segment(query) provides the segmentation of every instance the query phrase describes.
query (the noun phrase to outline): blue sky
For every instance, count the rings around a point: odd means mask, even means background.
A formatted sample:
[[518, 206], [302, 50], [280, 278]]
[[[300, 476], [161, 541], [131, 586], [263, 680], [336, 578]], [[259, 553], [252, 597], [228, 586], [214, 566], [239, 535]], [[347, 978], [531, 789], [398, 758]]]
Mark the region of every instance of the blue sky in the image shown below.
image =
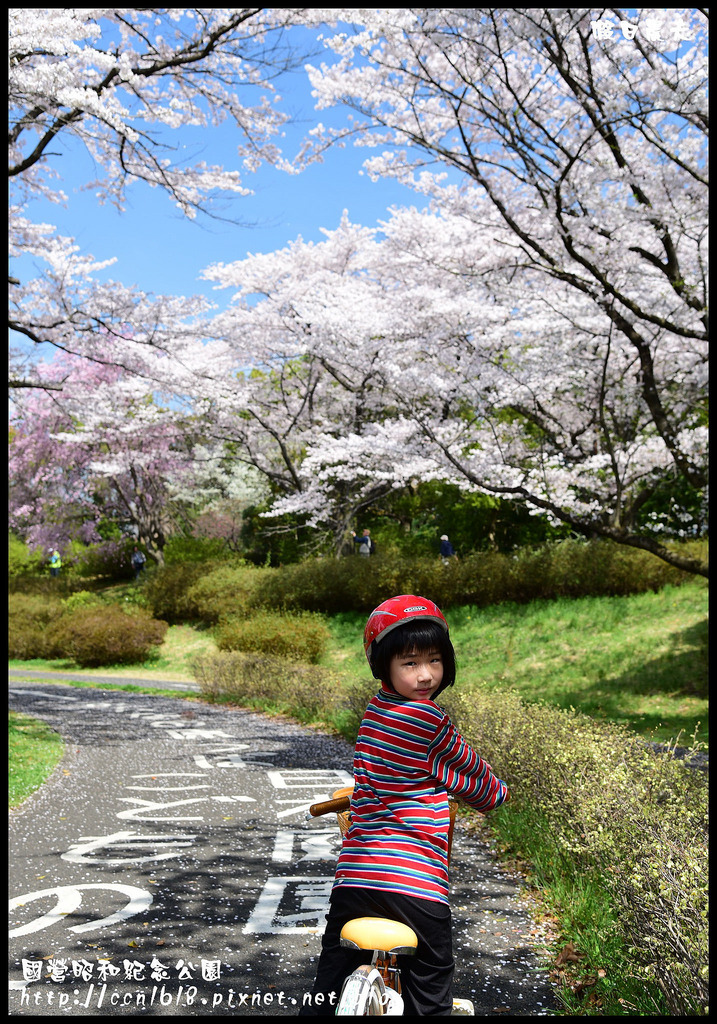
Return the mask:
[[[93, 192], [83, 191], [80, 187], [97, 175], [88, 153], [77, 144], [52, 161], [62, 177], [58, 184], [68, 196], [67, 208], [40, 201], [30, 207], [30, 216], [55, 225], [60, 233], [74, 238], [83, 253], [91, 253], [98, 261], [115, 256], [118, 262], [97, 276], [136, 285], [147, 292], [178, 295], [204, 294], [221, 307], [229, 302], [231, 291], [215, 291], [211, 282], [200, 280], [201, 271], [213, 262], [233, 262], [251, 253], [272, 252], [301, 235], [305, 240], [322, 240], [321, 228], [334, 229], [346, 209], [351, 220], [371, 227], [386, 216], [391, 205], [422, 205], [422, 201], [409, 189], [387, 180], [374, 182], [360, 170], [362, 162], [372, 151], [350, 147], [329, 151], [324, 163], [313, 165], [299, 175], [289, 175], [266, 165], [243, 181], [256, 195], [245, 197], [228, 194], [220, 200], [223, 213], [248, 226], [242, 226], [199, 216], [193, 222], [184, 217], [165, 193], [137, 181], [130, 187], [124, 213], [109, 204], [101, 205]], [[172, 132], [171, 143], [196, 151], [202, 149], [197, 158], [229, 168], [238, 166], [232, 126], [228, 123], [197, 133], [197, 129]], [[314, 119], [327, 121], [326, 111], [315, 114], [306, 76], [301, 73], [287, 78], [287, 86], [281, 89], [283, 109], [297, 110], [306, 123], [287, 129], [286, 154], [293, 157], [304, 134]]]
[[[57, 139], [62, 156], [52, 159], [53, 166], [62, 173], [61, 187], [68, 195], [67, 209], [46, 202], [32, 204], [29, 216], [55, 225], [60, 233], [74, 238], [83, 253], [91, 253], [98, 261], [117, 256], [117, 262], [98, 276], [136, 286], [148, 292], [176, 295], [204, 294], [222, 308], [230, 300], [230, 291], [214, 291], [211, 282], [199, 280], [202, 270], [214, 262], [226, 263], [244, 258], [250, 252], [264, 253], [279, 249], [299, 236], [319, 242], [322, 238], [321, 228], [335, 229], [345, 209], [353, 222], [375, 227], [393, 205], [424, 205], [422, 197], [390, 180], [371, 181], [361, 170], [362, 160], [376, 151], [349, 146], [328, 152], [324, 163], [313, 165], [300, 175], [290, 176], [267, 165], [244, 180], [256, 193], [248, 197], [226, 195], [225, 213], [240, 224], [199, 217], [192, 222], [183, 217], [166, 194], [137, 181], [129, 190], [125, 211], [120, 213], [111, 205], [101, 205], [93, 193], [80, 191], [82, 185], [96, 176], [90, 157], [78, 144], [71, 152]], [[291, 157], [298, 150], [303, 133], [318, 119], [329, 123], [342, 117], [327, 111], [315, 112], [306, 74], [299, 70], [281, 82], [282, 109], [295, 111], [304, 123], [288, 129], [284, 152]], [[230, 123], [198, 133], [197, 129], [182, 129], [171, 134], [172, 143], [190, 150], [207, 163], [234, 169], [238, 164]], [[16, 270], [22, 278], [29, 275], [21, 264]], [[636, 17], [639, 11], [628, 8], [628, 17]], [[317, 64], [322, 58], [319, 54], [311, 59]]]

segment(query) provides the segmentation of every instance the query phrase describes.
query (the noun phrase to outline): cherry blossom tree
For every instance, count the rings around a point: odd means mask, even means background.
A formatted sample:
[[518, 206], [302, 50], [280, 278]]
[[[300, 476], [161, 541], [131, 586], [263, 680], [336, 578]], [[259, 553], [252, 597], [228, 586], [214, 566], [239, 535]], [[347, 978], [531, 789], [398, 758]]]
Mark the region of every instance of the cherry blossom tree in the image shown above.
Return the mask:
[[[170, 535], [186, 529], [198, 510], [219, 493], [223, 472], [221, 453], [205, 445], [200, 417], [166, 406], [138, 375], [126, 373], [111, 363], [98, 346], [98, 362], [63, 353], [39, 368], [48, 387], [24, 391], [15, 403], [11, 425], [9, 471], [10, 525], [33, 547], [67, 543], [71, 538], [93, 543], [100, 539], [97, 529], [101, 520], [113, 521], [142, 544], [156, 562], [163, 564], [163, 550]], [[64, 382], [60, 391], [51, 386], [56, 380]]]
[[[251, 9], [218, 12], [161, 10], [47, 12], [49, 30], [29, 11], [11, 11], [11, 237], [14, 251], [35, 253], [49, 268], [36, 281], [13, 282], [12, 327], [21, 335], [126, 371], [183, 401], [196, 401], [217, 460], [226, 453], [261, 472], [279, 496], [274, 512], [299, 514], [332, 533], [337, 546], [350, 518], [374, 498], [415, 479], [447, 480], [477, 492], [516, 499], [583, 534], [643, 548], [678, 566], [706, 574], [706, 567], [664, 546], [658, 512], [670, 500], [687, 533], [701, 526], [706, 489], [706, 32], [702, 10], [639, 12], [612, 10], [595, 19], [586, 9], [363, 9], [294, 11]], [[208, 269], [207, 276], [237, 293], [233, 309], [209, 322], [205, 306], [96, 283], [93, 260], [27, 217], [26, 198], [49, 188], [49, 143], [75, 133], [110, 174], [100, 188], [118, 203], [131, 179], [159, 185], [191, 216], [214, 190], [240, 193], [246, 186], [235, 171], [203, 168], [181, 172], [164, 162], [156, 131], [233, 115], [242, 133], [244, 162], [281, 159], [270, 139], [279, 122], [258, 66], [278, 67], [265, 50], [289, 23], [319, 24], [322, 19], [341, 25], [325, 42], [332, 61], [309, 70], [320, 108], [342, 105], [358, 113], [343, 129], [314, 128], [302, 160], [330, 157], [330, 146], [351, 139], [372, 149], [365, 166], [374, 177], [392, 176], [415, 189], [426, 209], [397, 211], [375, 230], [344, 222], [319, 245], [293, 244], [283, 251]], [[37, 370], [10, 371], [16, 390], [39, 381]], [[243, 106], [235, 92], [241, 85], [255, 98]]]
[[[17, 389], [39, 384], [34, 349], [44, 343], [97, 360], [97, 338], [111, 333], [116, 338], [115, 350], [104, 356], [125, 369], [148, 373], [155, 351], [174, 353], [178, 334], [183, 335], [206, 304], [194, 299], [158, 298], [116, 283], [102, 284], [93, 275], [110, 263], [79, 252], [72, 239], [58, 236], [51, 225], [34, 223], [28, 204], [36, 196], [61, 204], [67, 199], [57, 184], [57, 159], [69, 144], [85, 146], [98, 170], [97, 180], [86, 182], [101, 198], [122, 208], [129, 185], [140, 181], [164, 191], [186, 217], [217, 211], [217, 198], [250, 195], [246, 176], [265, 160], [288, 169], [274, 141], [287, 117], [272, 103], [273, 78], [296, 60], [285, 42], [285, 29], [294, 22], [312, 21], [306, 12], [278, 9], [9, 9], [9, 113], [10, 252], [18, 261], [10, 279], [11, 387]], [[210, 127], [227, 118], [236, 126], [237, 168], [225, 169], [200, 162], [188, 167], [174, 157], [173, 137], [185, 126]], [[132, 346], [127, 345], [121, 326], [132, 324]], [[26, 268], [31, 262], [41, 268], [36, 278]]]
[[[277, 463], [280, 448], [269, 440], [281, 434], [282, 452], [294, 444], [290, 475], [285, 475], [285, 496], [273, 505], [274, 512], [305, 515], [316, 525], [341, 522], [341, 488], [354, 497], [378, 487], [405, 487], [415, 479], [457, 481], [469, 489], [499, 496], [528, 498], [532, 507], [575, 529], [642, 546], [676, 565], [701, 570], [659, 542], [652, 524], [639, 518], [642, 509], [674, 480], [674, 465], [656, 435], [636, 374], [634, 353], [616, 331], [604, 338], [604, 323], [592, 305], [562, 283], [546, 294], [536, 285], [522, 293], [515, 288], [515, 274], [501, 262], [499, 241], [479, 237], [464, 217], [402, 210], [374, 232], [344, 222], [322, 245], [296, 243], [287, 250], [207, 271], [221, 283], [243, 282], [231, 309], [220, 317], [222, 332], [235, 339], [237, 364], [252, 352], [269, 365], [274, 357], [280, 372], [235, 379], [245, 396], [228, 404], [263, 410], [262, 421], [245, 412], [242, 446], [263, 445], [264, 457]], [[702, 364], [668, 348], [656, 364], [656, 377], [675, 418], [689, 417], [703, 408]], [[689, 441], [694, 447], [704, 441], [697, 429]], [[287, 415], [289, 393], [293, 399], [292, 416]], [[607, 517], [614, 506], [620, 517]]]
[[[65, 395], [59, 383], [71, 375], [70, 357], [60, 354], [54, 365], [40, 368], [48, 388], [22, 392], [21, 403], [11, 409], [8, 464], [8, 511], [10, 528], [23, 538], [32, 549], [47, 550], [48, 546], [65, 550], [71, 539], [91, 543], [100, 540], [97, 528], [101, 514], [88, 495], [83, 477], [84, 459], [78, 462], [76, 451], [71, 459], [66, 458], [66, 450], [58, 445], [54, 436], [57, 431], [67, 430], [71, 421], [61, 399]], [[105, 366], [102, 373], [110, 372]]]
[[260, 473], [270, 486], [278, 515], [297, 514], [317, 530], [316, 545], [320, 547], [326, 535], [338, 554], [357, 515], [397, 486], [391, 479], [378, 479], [363, 468], [370, 465], [370, 450], [343, 464], [340, 473], [322, 476], [320, 499], [316, 488], [320, 481], [307, 476], [303, 465], [308, 452], [327, 438], [348, 433], [359, 438], [383, 404], [375, 392], [371, 359], [364, 366], [351, 359], [342, 364], [339, 347], [317, 343], [325, 336], [323, 322], [315, 333], [311, 324], [314, 306], [320, 321], [333, 314], [357, 325], [354, 340], [359, 343], [363, 327], [346, 305], [351, 306], [364, 246], [371, 247], [372, 231], [352, 225], [344, 218], [342, 225], [321, 244], [292, 243], [285, 251], [251, 257], [232, 265], [209, 268], [204, 275], [225, 287], [238, 287], [230, 311], [217, 316], [209, 329], [227, 343], [221, 380], [212, 392], [213, 439], [231, 445], [235, 457]]
[[[438, 225], [404, 222], [404, 228], [342, 293], [303, 279], [297, 262], [292, 297], [285, 279], [272, 337], [298, 337], [287, 318], [300, 301], [305, 353], [315, 353], [336, 381], [375, 361], [374, 388], [391, 414], [372, 423], [372, 439], [348, 430], [313, 437], [302, 466], [310, 483], [281, 507], [322, 509], [321, 481], [363, 458], [363, 468], [399, 482], [408, 464], [491, 494], [515, 497], [578, 531], [649, 550], [675, 565], [706, 574], [706, 566], [668, 550], [645, 513], [663, 494], [678, 502], [686, 491], [698, 503], [707, 483], [706, 424], [706, 21], [701, 10], [651, 12], [636, 23], [618, 9], [596, 23], [585, 9], [350, 9], [331, 12], [354, 27], [326, 41], [338, 59], [310, 71], [320, 106], [348, 105], [359, 113], [343, 130], [316, 129], [316, 151], [348, 138], [382, 151], [365, 163], [374, 176], [394, 175], [432, 203]], [[375, 285], [366, 317], [361, 297], [371, 291], [366, 278]], [[695, 520], [683, 507], [687, 531]]]
[[[11, 9], [9, 13], [9, 114], [10, 250], [13, 267], [10, 282], [10, 385], [13, 397], [14, 520], [33, 536], [49, 529], [55, 538], [77, 532], [70, 508], [89, 539], [100, 508], [131, 524], [159, 560], [168, 527], [168, 476], [188, 478], [187, 467], [174, 474], [166, 453], [180, 445], [177, 418], [150, 398], [155, 387], [171, 398], [173, 410], [199, 396], [208, 364], [218, 366], [206, 330], [207, 301], [198, 297], [153, 296], [138, 288], [97, 279], [114, 260], [97, 261], [50, 225], [33, 220], [32, 199], [67, 202], [59, 184], [62, 154], [71, 146], [83, 146], [93, 159], [98, 177], [85, 186], [122, 210], [129, 187], [157, 187], [187, 217], [225, 214], [219, 200], [249, 197], [248, 177], [264, 161], [290, 170], [274, 141], [288, 117], [276, 105], [273, 79], [297, 61], [285, 39], [291, 24], [312, 23], [311, 12], [257, 9], [208, 10], [204, 9]], [[187, 166], [177, 155], [187, 127], [208, 129], [226, 119], [234, 124], [237, 158], [235, 167]], [[22, 392], [39, 387], [56, 394], [54, 400], [29, 401]], [[113, 401], [86, 403], [94, 385], [107, 389]], [[84, 359], [48, 360], [41, 358], [49, 344], [59, 353]], [[207, 464], [200, 458], [195, 471], [205, 473]]]

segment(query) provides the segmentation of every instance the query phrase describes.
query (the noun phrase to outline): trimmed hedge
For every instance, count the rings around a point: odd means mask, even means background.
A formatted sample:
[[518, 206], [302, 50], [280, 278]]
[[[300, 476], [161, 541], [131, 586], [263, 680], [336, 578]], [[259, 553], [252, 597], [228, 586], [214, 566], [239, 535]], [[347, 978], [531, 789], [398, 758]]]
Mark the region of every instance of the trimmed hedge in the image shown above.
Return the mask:
[[137, 609], [128, 614], [120, 605], [111, 605], [82, 607], [66, 614], [52, 624], [48, 630], [51, 642], [58, 653], [55, 657], [67, 657], [83, 667], [95, 667], [120, 664], [134, 664], [144, 662], [156, 647], [163, 642], [168, 626], [168, 622], [155, 619], [143, 609]]
[[200, 617], [196, 605], [188, 596], [188, 592], [194, 583], [207, 574], [208, 568], [206, 564], [192, 563], [187, 565], [179, 564], [166, 565], [147, 578], [143, 587], [143, 597], [154, 616], [171, 624], [181, 623], [190, 620], [195, 620]]
[[[444, 564], [440, 558], [408, 558], [380, 553], [376, 557], [312, 558], [278, 568], [260, 568], [243, 564], [216, 562], [166, 565], [147, 579], [142, 591], [155, 616], [171, 622], [198, 621], [215, 624], [225, 618], [244, 617], [258, 609], [334, 613], [352, 611], [367, 612], [394, 593], [417, 593], [431, 598], [443, 608], [469, 604], [481, 607], [508, 601], [523, 603], [542, 598], [635, 594], [679, 584], [693, 578], [648, 553], [601, 540], [588, 542], [567, 540], [532, 549], [522, 549], [511, 555], [490, 552], [478, 553]], [[706, 541], [680, 545], [681, 549], [705, 557], [708, 545]]]
[[238, 619], [224, 620], [215, 631], [216, 644], [220, 651], [258, 652], [315, 664], [326, 651], [331, 635], [322, 617], [309, 612], [286, 615], [268, 612], [256, 612], [248, 619]]
[[64, 606], [60, 596], [16, 593], [10, 595], [8, 605], [8, 658], [26, 660], [38, 658], [50, 659], [61, 656], [49, 632], [49, 626], [63, 614]]
[[[480, 607], [507, 601], [524, 603], [541, 598], [624, 595], [659, 590], [668, 583], [677, 585], [695, 577], [670, 566], [649, 553], [606, 541], [558, 541], [535, 549], [522, 549], [514, 554], [477, 553], [462, 559], [451, 559], [447, 566], [440, 558], [403, 558], [378, 555], [374, 558], [310, 559], [272, 571], [262, 585], [262, 601], [269, 606], [332, 613], [343, 611], [369, 611], [394, 593], [414, 593], [429, 597], [442, 608], [470, 604]], [[682, 546], [683, 550], [696, 547], [705, 556], [707, 542]]]
[[224, 619], [245, 617], [259, 604], [259, 596], [270, 571], [251, 566], [238, 565], [223, 565], [213, 569], [197, 580], [187, 589], [186, 596], [187, 605], [192, 609], [196, 618], [208, 624], [215, 624]]

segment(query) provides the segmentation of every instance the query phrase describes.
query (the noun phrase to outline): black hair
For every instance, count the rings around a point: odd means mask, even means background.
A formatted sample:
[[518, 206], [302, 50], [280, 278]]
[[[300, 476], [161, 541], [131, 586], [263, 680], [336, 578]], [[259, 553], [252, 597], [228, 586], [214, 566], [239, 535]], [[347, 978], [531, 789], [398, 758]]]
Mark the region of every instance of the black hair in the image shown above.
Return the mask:
[[455, 652], [447, 631], [436, 622], [424, 619], [417, 619], [408, 621], [392, 629], [373, 644], [370, 663], [374, 677], [390, 685], [390, 668], [393, 657], [400, 657], [413, 652], [419, 653], [435, 649], [440, 652], [443, 664], [443, 680], [434, 697], [447, 687], [454, 685], [456, 674]]

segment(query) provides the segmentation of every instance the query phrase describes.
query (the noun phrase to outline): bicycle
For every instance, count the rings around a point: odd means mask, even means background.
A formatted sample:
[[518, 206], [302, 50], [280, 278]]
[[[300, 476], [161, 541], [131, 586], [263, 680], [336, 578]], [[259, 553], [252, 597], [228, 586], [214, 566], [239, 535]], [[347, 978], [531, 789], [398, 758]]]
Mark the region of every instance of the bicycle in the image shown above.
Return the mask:
[[[404, 1009], [398, 956], [415, 954], [418, 940], [414, 930], [402, 923], [388, 918], [362, 917], [349, 920], [342, 929], [340, 938], [341, 946], [372, 953], [370, 962], [355, 969], [344, 981], [336, 1008], [336, 1015], [403, 1015]], [[330, 800], [311, 805], [306, 818], [316, 817], [331, 813], [336, 813], [341, 837], [345, 836], [350, 826], [350, 797], [354, 787], [346, 787], [334, 792]], [[476, 1015], [471, 1000], [454, 998], [452, 1015]], [[453, 835], [457, 802], [449, 797], [450, 820], [448, 842], [449, 862]]]

